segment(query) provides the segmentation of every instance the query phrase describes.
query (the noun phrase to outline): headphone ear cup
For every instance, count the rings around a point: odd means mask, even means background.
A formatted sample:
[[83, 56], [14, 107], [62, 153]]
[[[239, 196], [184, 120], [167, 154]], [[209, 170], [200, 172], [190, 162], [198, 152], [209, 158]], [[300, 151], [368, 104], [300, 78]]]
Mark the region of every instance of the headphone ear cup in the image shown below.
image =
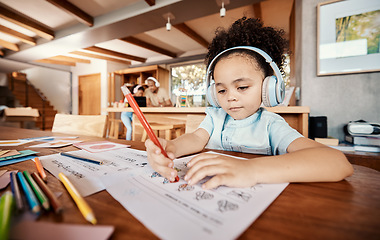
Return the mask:
[[216, 107], [221, 107], [218, 102], [216, 94], [215, 84], [214, 83], [210, 84], [210, 85], [207, 90], [207, 94], [206, 96], [208, 101], [211, 106]]
[[264, 79], [262, 87], [262, 101], [265, 107], [273, 107], [278, 105], [276, 94], [276, 86], [277, 78], [274, 76], [269, 76]]
[[155, 81], [155, 85], [156, 87], [160, 87], [160, 83], [157, 81]]
[[281, 80], [277, 82], [276, 87], [276, 97], [278, 104], [281, 104], [283, 102], [285, 95], [285, 84], [282, 78], [281, 79]]

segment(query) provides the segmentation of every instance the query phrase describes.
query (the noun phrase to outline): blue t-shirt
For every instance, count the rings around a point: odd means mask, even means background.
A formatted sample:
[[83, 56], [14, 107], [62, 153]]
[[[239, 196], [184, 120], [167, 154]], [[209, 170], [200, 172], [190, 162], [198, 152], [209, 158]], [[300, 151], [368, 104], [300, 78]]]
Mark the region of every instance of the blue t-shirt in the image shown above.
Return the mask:
[[296, 139], [303, 136], [294, 129], [290, 127], [286, 121], [279, 115], [268, 111], [261, 107], [256, 113], [242, 120], [235, 120], [230, 116], [221, 108], [210, 107], [206, 109], [206, 117], [200, 125], [199, 128], [203, 128], [209, 133], [210, 138], [205, 148], [240, 152], [270, 155], [278, 155], [287, 153], [287, 149], [290, 143]]

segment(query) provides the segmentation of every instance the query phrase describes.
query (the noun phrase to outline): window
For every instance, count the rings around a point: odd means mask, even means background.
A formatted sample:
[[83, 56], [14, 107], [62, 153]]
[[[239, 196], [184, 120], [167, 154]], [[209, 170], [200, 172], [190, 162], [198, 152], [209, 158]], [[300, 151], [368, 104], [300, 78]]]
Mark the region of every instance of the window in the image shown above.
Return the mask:
[[203, 107], [207, 105], [206, 98], [206, 92], [207, 88], [205, 79], [206, 67], [203, 63], [195, 63], [184, 65], [171, 67], [171, 91], [174, 102], [176, 106], [187, 107]]

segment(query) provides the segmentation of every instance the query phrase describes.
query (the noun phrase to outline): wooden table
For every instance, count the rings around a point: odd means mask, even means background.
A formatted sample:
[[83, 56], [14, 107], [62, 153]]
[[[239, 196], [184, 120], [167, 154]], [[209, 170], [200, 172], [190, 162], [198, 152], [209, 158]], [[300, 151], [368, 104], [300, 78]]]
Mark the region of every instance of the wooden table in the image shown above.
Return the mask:
[[[291, 183], [284, 191], [254, 223], [238, 238], [241, 239], [379, 239], [380, 233], [380, 172], [366, 167], [354, 165], [355, 173], [343, 181], [335, 183]], [[146, 228], [105, 191], [86, 197], [87, 202], [93, 208], [99, 225], [113, 225], [116, 229], [111, 239], [157, 239], [157, 237]], [[48, 185], [54, 192], [64, 192], [60, 198], [64, 207], [63, 215], [56, 215], [51, 212], [44, 214], [37, 220], [60, 223], [89, 224], [83, 217], [63, 186], [57, 178], [48, 173]], [[0, 127], [0, 139], [5, 140], [52, 135], [58, 136], [63, 134], [7, 127]], [[29, 161], [1, 167], [1, 169], [14, 170], [27, 170], [31, 172], [36, 171], [34, 163]], [[115, 142], [131, 144], [132, 148], [144, 149], [144, 143], [121, 140], [110, 140]], [[36, 149], [40, 156], [55, 153], [55, 149]], [[16, 147], [3, 147], [3, 149], [17, 149], [24, 150], [26, 146], [36, 144], [32, 143]], [[229, 152], [223, 152], [242, 157], [253, 157], [255, 155]], [[84, 140], [104, 140], [103, 138], [89, 137], [79, 137]], [[59, 149], [63, 151], [69, 151], [77, 149], [71, 146]]]
[[350, 163], [367, 167], [380, 171], [380, 153], [366, 152], [354, 151], [356, 152], [345, 152], [345, 154]]
[[[176, 120], [182, 123], [185, 123], [188, 114], [192, 114], [205, 115], [206, 107], [182, 107], [178, 108], [174, 107], [143, 107], [141, 109], [149, 122], [151, 118], [155, 122], [159, 121], [159, 117], [167, 118], [171, 118]], [[286, 107], [280, 106], [275, 107], [266, 108], [268, 111], [276, 113], [282, 116], [286, 120], [288, 124], [299, 132], [306, 137], [308, 137], [308, 123], [310, 108], [306, 106], [290, 106]], [[122, 112], [133, 112], [132, 108], [114, 107], [104, 109], [109, 115], [110, 129], [115, 129], [112, 124], [119, 124], [117, 119], [115, 119], [115, 113]], [[136, 130], [135, 126], [132, 120], [133, 136], [132, 140], [135, 140], [135, 136]]]

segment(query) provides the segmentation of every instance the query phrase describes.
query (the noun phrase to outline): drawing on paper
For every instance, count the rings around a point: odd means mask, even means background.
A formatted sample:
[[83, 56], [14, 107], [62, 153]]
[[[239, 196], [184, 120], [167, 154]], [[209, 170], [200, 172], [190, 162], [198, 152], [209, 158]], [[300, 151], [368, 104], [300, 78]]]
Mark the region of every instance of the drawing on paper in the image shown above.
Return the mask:
[[99, 145], [89, 146], [90, 149], [98, 150], [102, 150], [112, 148], [116, 147], [115, 146], [115, 144], [102, 144], [104, 145]]
[[180, 184], [178, 188], [178, 191], [190, 191], [194, 190], [194, 186], [193, 186], [186, 184]]
[[139, 167], [143, 167], [147, 166], [148, 163], [146, 162], [142, 162], [144, 163], [139, 163], [135, 165]]
[[[158, 177], [163, 178], [163, 176], [157, 172], [153, 172], [150, 176], [150, 178], [154, 178]], [[166, 184], [171, 182], [166, 178], [165, 177], [162, 183], [165, 184]]]
[[223, 212], [232, 211], [236, 211], [238, 209], [238, 205], [227, 200], [219, 200], [218, 203], [218, 210], [223, 213]]
[[228, 195], [231, 195], [243, 200], [247, 202], [252, 198], [252, 195], [248, 193], [241, 191], [234, 190], [230, 192], [229, 191]]
[[157, 172], [153, 172], [150, 177], [153, 178], [158, 177], [162, 177], [162, 175]]
[[101, 152], [113, 150], [130, 147], [130, 145], [115, 143], [107, 141], [99, 141], [95, 142], [91, 142], [75, 143], [74, 146], [75, 146], [82, 149], [92, 153], [96, 153]]
[[196, 200], [209, 200], [214, 198], [214, 195], [211, 193], [204, 191], [200, 191], [196, 192]]

